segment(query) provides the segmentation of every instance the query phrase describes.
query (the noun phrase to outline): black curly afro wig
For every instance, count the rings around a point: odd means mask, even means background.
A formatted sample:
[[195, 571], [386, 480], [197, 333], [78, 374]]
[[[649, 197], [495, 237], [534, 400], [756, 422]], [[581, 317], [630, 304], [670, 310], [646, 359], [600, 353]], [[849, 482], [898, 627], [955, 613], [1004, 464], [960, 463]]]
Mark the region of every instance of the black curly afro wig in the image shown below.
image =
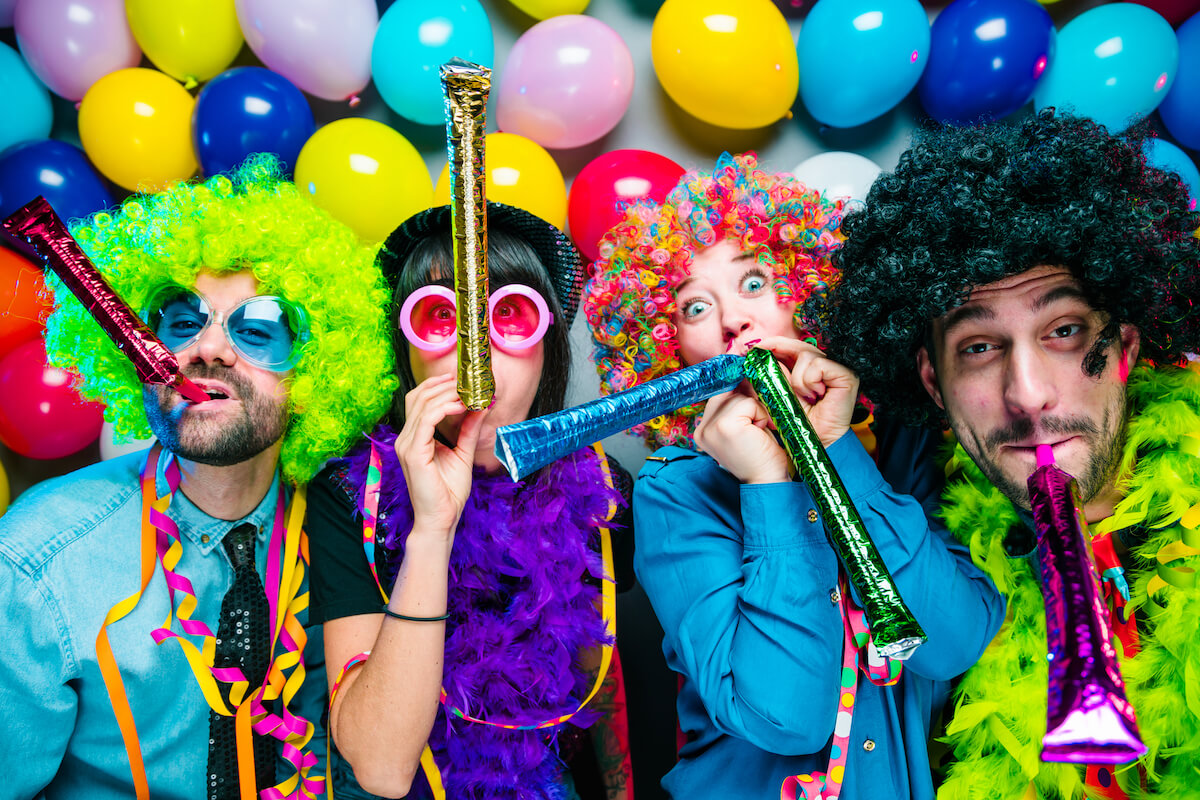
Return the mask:
[[845, 217], [846, 244], [833, 256], [842, 278], [832, 294], [802, 312], [826, 330], [830, 355], [859, 373], [864, 394], [885, 411], [911, 424], [944, 425], [946, 419], [919, 382], [915, 354], [929, 339], [931, 321], [966, 300], [970, 290], [1043, 264], [1070, 268], [1093, 306], [1109, 315], [1108, 325], [1082, 366], [1093, 375], [1104, 367], [1104, 350], [1124, 322], [1140, 329], [1142, 358], [1172, 364], [1200, 348], [1200, 317], [1192, 306], [1200, 288], [1200, 240], [1192, 236], [1200, 224], [1200, 213], [1189, 209], [1188, 191], [1177, 176], [1148, 166], [1143, 154], [1144, 128], [1116, 138], [1091, 120], [1058, 114], [1048, 108], [1019, 124], [937, 129], [920, 133], [895, 170], [876, 179], [864, 208]]

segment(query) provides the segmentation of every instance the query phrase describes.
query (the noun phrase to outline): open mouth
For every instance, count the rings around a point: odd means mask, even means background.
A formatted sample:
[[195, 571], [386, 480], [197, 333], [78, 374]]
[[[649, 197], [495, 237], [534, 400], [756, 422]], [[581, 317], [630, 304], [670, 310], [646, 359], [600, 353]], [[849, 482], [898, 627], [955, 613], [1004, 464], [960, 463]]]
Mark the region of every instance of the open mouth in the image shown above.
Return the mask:
[[228, 395], [222, 391], [214, 389], [206, 390], [206, 392], [210, 400], [218, 400], [229, 399]]

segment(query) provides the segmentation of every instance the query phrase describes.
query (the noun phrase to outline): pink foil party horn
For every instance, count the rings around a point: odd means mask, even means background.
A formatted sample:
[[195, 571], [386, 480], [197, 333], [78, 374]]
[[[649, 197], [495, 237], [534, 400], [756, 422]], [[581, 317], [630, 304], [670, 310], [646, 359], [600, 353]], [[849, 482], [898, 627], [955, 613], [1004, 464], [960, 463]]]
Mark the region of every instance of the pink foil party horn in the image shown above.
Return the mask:
[[1147, 751], [1139, 736], [1133, 707], [1127, 700], [1097, 574], [1087, 543], [1087, 527], [1077, 484], [1073, 477], [1056, 466], [1050, 445], [1037, 447], [1037, 467], [1027, 482], [1037, 541], [1037, 551], [1046, 616], [1048, 679], [1047, 727], [1041, 756], [1043, 761], [1095, 764], [1119, 764], [1136, 760]]
[[178, 359], [112, 289], [71, 235], [66, 226], [43, 197], [38, 197], [13, 213], [2, 222], [2, 229], [17, 249], [34, 256], [52, 270], [88, 310], [118, 348], [133, 363], [141, 382], [171, 386], [188, 400], [198, 403], [210, 399], [206, 393], [181, 373]]

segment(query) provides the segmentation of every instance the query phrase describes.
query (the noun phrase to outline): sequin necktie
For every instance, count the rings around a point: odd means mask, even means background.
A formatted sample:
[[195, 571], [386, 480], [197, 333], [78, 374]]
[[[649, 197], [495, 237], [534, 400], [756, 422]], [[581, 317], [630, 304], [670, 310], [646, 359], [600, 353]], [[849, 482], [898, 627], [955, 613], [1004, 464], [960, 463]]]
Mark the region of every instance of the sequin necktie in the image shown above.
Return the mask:
[[[251, 692], [263, 683], [270, 661], [269, 605], [255, 563], [256, 527], [247, 523], [235, 527], [224, 536], [223, 545], [234, 569], [234, 580], [222, 603], [217, 631], [214, 662], [217, 667], [239, 667], [249, 682]], [[236, 742], [235, 718], [210, 711], [210, 734], [206, 797], [210, 800], [238, 800], [240, 794]], [[275, 743], [271, 737], [254, 734], [253, 745], [257, 789], [261, 789], [275, 785]], [[222, 692], [228, 704], [228, 685], [221, 684]]]

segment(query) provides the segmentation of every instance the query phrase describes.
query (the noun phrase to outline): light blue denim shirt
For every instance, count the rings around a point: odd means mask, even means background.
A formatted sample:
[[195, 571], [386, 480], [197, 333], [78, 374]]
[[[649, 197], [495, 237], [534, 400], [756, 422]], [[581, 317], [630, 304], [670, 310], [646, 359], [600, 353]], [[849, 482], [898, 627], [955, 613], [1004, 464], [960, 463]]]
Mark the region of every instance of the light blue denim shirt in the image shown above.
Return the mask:
[[[129, 762], [96, 657], [96, 637], [110, 608], [139, 589], [141, 502], [139, 476], [145, 452], [103, 462], [39, 485], [23, 494], [0, 521], [0, 758], [6, 773], [0, 796], [104, 800], [134, 796]], [[107, 630], [135, 721], [152, 799], [203, 797], [209, 737], [209, 709], [178, 642], [169, 639], [157, 646], [149, 635], [167, 619], [171, 600], [159, 565], [135, 610]], [[231, 528], [246, 521], [258, 526], [257, 559], [260, 576], [265, 572], [280, 479], [278, 474], [259, 506], [241, 520], [218, 520], [203, 513], [179, 490], [167, 511], [181, 531], [182, 557], [175, 571], [191, 581], [199, 603], [191, 618], [203, 621], [215, 632], [222, 599], [233, 580], [233, 571], [221, 542]], [[307, 679], [289, 708], [318, 726], [310, 747], [320, 760], [309, 776], [324, 774], [325, 745], [321, 717], [326, 689], [321, 628], [308, 629], [306, 611], [299, 616], [309, 634], [305, 652]], [[294, 773], [281, 761], [276, 773], [281, 779]], [[181, 632], [176, 616], [172, 629]]]

